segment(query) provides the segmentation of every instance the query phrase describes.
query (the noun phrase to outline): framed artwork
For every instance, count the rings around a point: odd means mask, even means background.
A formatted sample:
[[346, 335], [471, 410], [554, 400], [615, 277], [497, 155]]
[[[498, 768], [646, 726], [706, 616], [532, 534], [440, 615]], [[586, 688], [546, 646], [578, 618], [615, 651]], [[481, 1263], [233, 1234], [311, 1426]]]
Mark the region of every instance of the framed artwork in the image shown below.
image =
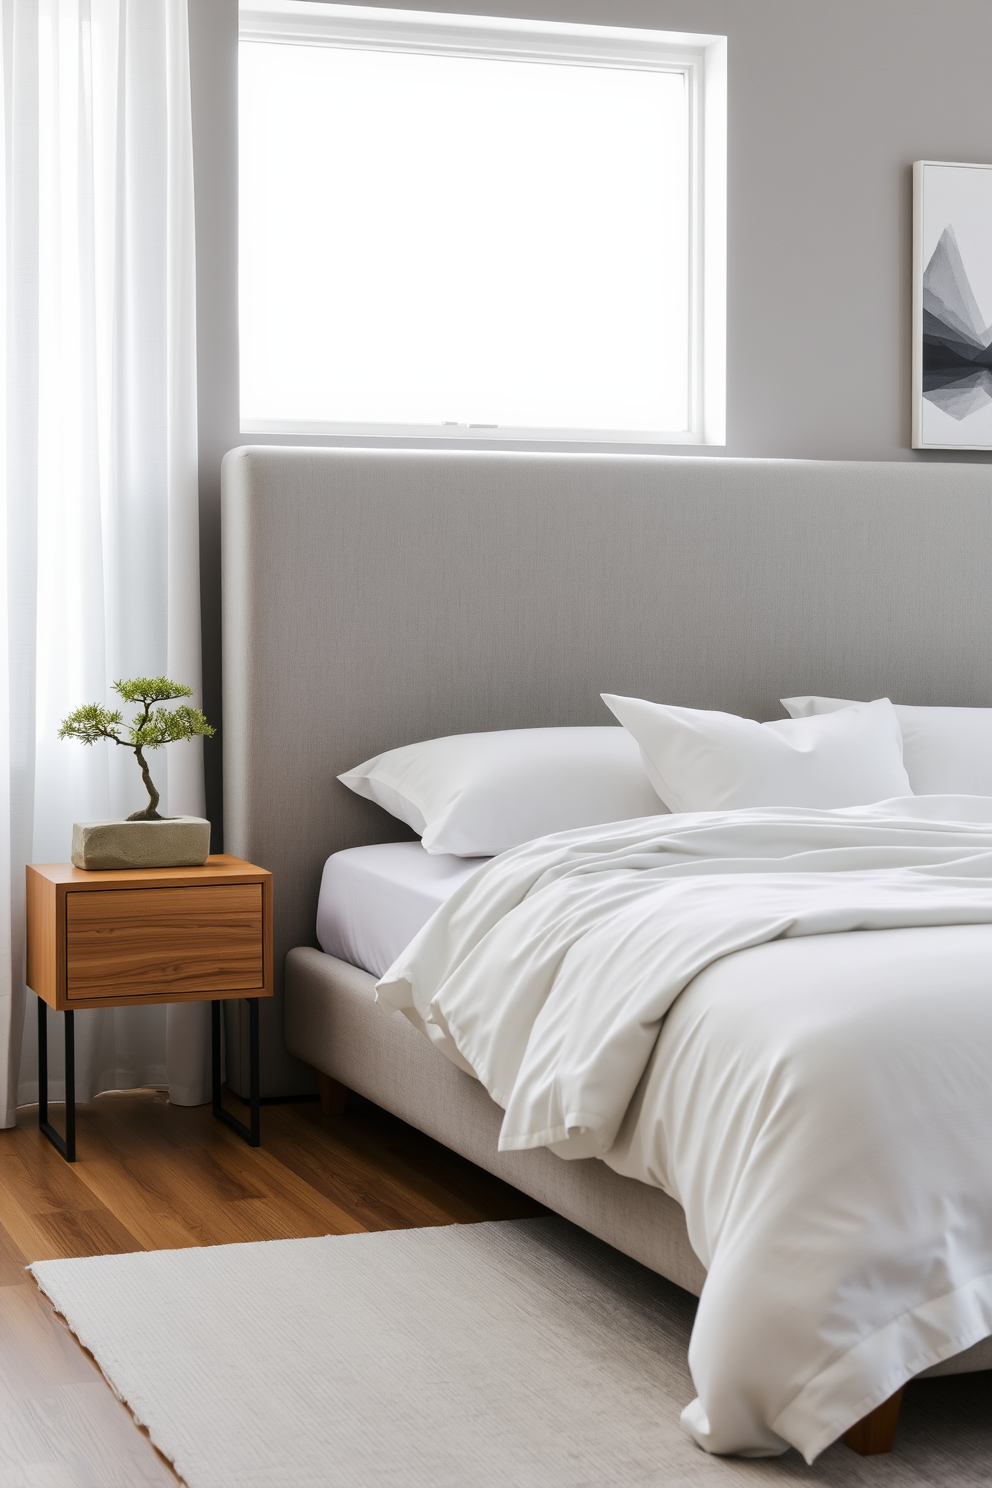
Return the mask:
[[913, 448], [992, 450], [992, 166], [919, 161], [914, 164], [913, 361]]

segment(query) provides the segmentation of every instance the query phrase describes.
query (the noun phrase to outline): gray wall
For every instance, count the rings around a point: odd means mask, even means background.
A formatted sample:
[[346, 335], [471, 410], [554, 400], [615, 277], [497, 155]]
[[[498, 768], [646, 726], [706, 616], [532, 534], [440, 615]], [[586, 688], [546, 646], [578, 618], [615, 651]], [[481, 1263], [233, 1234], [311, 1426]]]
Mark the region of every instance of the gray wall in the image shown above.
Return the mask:
[[[987, 0], [955, 0], [936, 7], [931, 0], [509, 0], [395, 0], [411, 8], [714, 32], [729, 37], [728, 455], [872, 459], [934, 459], [910, 450], [911, 162], [917, 158], [992, 161], [992, 116], [988, 108], [987, 74], [992, 48], [992, 9]], [[197, 225], [199, 416], [205, 707], [212, 720], [220, 717], [219, 498], [221, 457], [239, 442], [237, 370], [236, 164], [237, 0], [189, 0]], [[220, 824], [220, 742], [208, 745], [208, 812]], [[330, 443], [338, 441], [251, 436], [254, 443]]]

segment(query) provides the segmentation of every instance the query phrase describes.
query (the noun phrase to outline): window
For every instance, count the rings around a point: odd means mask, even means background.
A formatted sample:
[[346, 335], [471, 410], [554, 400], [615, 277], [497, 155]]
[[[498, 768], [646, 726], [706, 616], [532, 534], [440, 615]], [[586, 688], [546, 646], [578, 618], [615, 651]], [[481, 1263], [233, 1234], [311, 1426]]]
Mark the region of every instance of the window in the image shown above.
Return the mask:
[[243, 431], [468, 438], [722, 443], [724, 438], [725, 44], [721, 38], [384, 10], [288, 0], [241, 6], [240, 87], [240, 282], [241, 410]]

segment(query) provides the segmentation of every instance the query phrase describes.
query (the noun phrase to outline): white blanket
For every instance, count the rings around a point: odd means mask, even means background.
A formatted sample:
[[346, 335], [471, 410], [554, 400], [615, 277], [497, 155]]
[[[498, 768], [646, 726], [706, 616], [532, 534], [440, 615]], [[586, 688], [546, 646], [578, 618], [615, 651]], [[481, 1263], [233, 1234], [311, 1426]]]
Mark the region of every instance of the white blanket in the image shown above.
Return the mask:
[[845, 811], [762, 810], [652, 818], [544, 838], [493, 860], [450, 898], [380, 981], [378, 997], [441, 1031], [505, 1111], [500, 1147], [552, 1146], [563, 1157], [599, 1155], [619, 1171], [665, 1188], [684, 1206], [691, 1240], [708, 1271], [689, 1353], [698, 1397], [682, 1415], [688, 1431], [709, 1451], [764, 1455], [795, 1444], [809, 1460], [915, 1373], [992, 1333], [992, 799], [926, 797]]

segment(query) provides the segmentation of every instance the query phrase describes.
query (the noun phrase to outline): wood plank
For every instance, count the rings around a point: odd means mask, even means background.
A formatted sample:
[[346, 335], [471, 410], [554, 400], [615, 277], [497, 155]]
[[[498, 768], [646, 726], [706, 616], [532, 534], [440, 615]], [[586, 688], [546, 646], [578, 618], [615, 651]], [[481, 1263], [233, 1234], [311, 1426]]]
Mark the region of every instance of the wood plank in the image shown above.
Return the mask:
[[179, 1249], [211, 1242], [213, 1238], [194, 1212], [183, 1205], [172, 1203], [169, 1187], [159, 1176], [140, 1178], [123, 1163], [114, 1160], [98, 1159], [79, 1162], [80, 1173], [94, 1200], [112, 1210], [135, 1238], [135, 1249]]
[[[240, 1226], [232, 1231], [216, 1203], [221, 1170], [241, 1185], [253, 1181], [264, 1186], [257, 1198], [277, 1196], [280, 1204], [292, 1205], [307, 1233], [347, 1233], [362, 1229], [473, 1221], [490, 1216], [485, 1205], [471, 1204], [427, 1179], [418, 1179], [402, 1161], [383, 1155], [386, 1168], [377, 1165], [378, 1146], [365, 1155], [355, 1146], [356, 1130], [375, 1108], [360, 1102], [354, 1120], [341, 1124], [330, 1121], [325, 1132], [314, 1102], [264, 1108], [262, 1147], [255, 1152], [201, 1110], [171, 1107], [162, 1099], [137, 1103], [106, 1095], [93, 1105], [103, 1110], [93, 1120], [83, 1107], [79, 1120], [80, 1176], [108, 1202], [112, 1195], [103, 1188], [98, 1189], [93, 1160], [122, 1160], [130, 1149], [135, 1173], [121, 1180], [141, 1186], [140, 1170], [150, 1168], [164, 1184], [172, 1159], [189, 1175], [207, 1156], [218, 1165], [192, 1200], [196, 1212], [206, 1226], [200, 1244], [245, 1238]], [[170, 1190], [163, 1198], [163, 1211], [178, 1216], [181, 1196]], [[195, 1142], [199, 1157], [177, 1153], [176, 1142]], [[480, 1171], [449, 1154], [445, 1155], [469, 1176]], [[138, 1222], [129, 1208], [126, 1221], [131, 1229]], [[285, 1233], [283, 1221], [276, 1217], [277, 1233]], [[499, 1192], [505, 1187], [483, 1175]], [[523, 1197], [507, 1188], [519, 1205]], [[417, 1133], [420, 1144], [435, 1146]]]
[[[252, 1185], [241, 1182], [240, 1154], [205, 1150], [155, 1155], [154, 1179], [139, 1179], [129, 1164], [105, 1160], [80, 1162], [81, 1176], [96, 1198], [122, 1216], [142, 1248], [232, 1243], [297, 1236], [357, 1232], [366, 1227], [290, 1171], [285, 1170], [272, 1154], [258, 1155], [265, 1149], [257, 1149], [251, 1169]], [[218, 1145], [227, 1148], [223, 1136]]]
[[97, 1488], [175, 1488], [178, 1479], [107, 1385], [88, 1353], [83, 1350], [28, 1277], [21, 1286], [0, 1288], [0, 1459], [4, 1488], [24, 1484], [36, 1488]]
[[53, 1327], [38, 1328], [37, 1289], [30, 1275], [22, 1273], [20, 1284], [0, 1287], [0, 1375], [8, 1398], [29, 1399], [43, 1396], [61, 1385], [89, 1381], [93, 1376], [82, 1351], [65, 1348]]
[[28, 1213], [56, 1210], [88, 1205], [88, 1194], [74, 1165], [66, 1164], [35, 1126], [17, 1134], [20, 1139], [16, 1144], [6, 1139], [9, 1133], [0, 1133], [0, 1190], [5, 1202], [18, 1202]]
[[[26, 1280], [25, 1269], [29, 1261], [4, 1226], [0, 1226], [0, 1288], [15, 1285], [24, 1285]], [[2, 1192], [2, 1184], [0, 1184], [0, 1192]]]
[[73, 892], [66, 896], [67, 996], [70, 1002], [115, 996], [138, 997], [179, 993], [258, 992], [263, 988], [262, 889], [258, 883], [169, 888], [130, 888], [107, 892]]
[[[70, 1170], [45, 1142], [45, 1147], [71, 1177], [54, 1191], [43, 1192], [49, 1210], [61, 1211], [71, 1190], [76, 1206], [91, 1213], [103, 1208], [134, 1238], [129, 1248], [180, 1247], [330, 1233], [353, 1233], [367, 1227], [263, 1149], [253, 1150], [210, 1116], [209, 1110], [172, 1107], [160, 1095], [138, 1101], [107, 1096], [78, 1111], [79, 1160]], [[22, 1179], [14, 1188], [31, 1217], [13, 1215], [19, 1234], [36, 1244], [49, 1243], [51, 1228], [37, 1217], [37, 1188]], [[45, 1164], [45, 1154], [35, 1153], [35, 1160]]]
[[[272, 1108], [265, 1113], [265, 1145], [284, 1163], [371, 1228], [396, 1228], [448, 1223], [470, 1223], [493, 1218], [524, 1218], [546, 1213], [544, 1207], [370, 1104], [352, 1096], [344, 1118], [325, 1118], [316, 1105]], [[401, 1147], [411, 1137], [408, 1152], [391, 1150], [391, 1143]], [[301, 1128], [307, 1140], [300, 1141]]]
[[375, 1156], [376, 1165], [399, 1172], [414, 1171], [420, 1190], [450, 1196], [470, 1205], [473, 1212], [471, 1223], [481, 1219], [508, 1219], [540, 1216], [548, 1212], [544, 1206], [503, 1181], [415, 1130], [396, 1118], [369, 1103], [355, 1135], [362, 1151]]
[[524, 1216], [545, 1212], [540, 1205], [368, 1103], [354, 1097], [344, 1118], [324, 1118], [315, 1102], [264, 1108], [262, 1148], [253, 1150], [213, 1119], [208, 1108], [171, 1107], [162, 1092], [111, 1093], [77, 1109], [80, 1162], [67, 1166], [32, 1124], [34, 1108], [24, 1112], [28, 1124], [11, 1132], [0, 1132], [0, 1192], [14, 1204], [13, 1221], [32, 1243], [51, 1236], [53, 1225], [39, 1223], [37, 1216], [79, 1210], [93, 1213], [105, 1208], [108, 1229], [114, 1217], [132, 1248], [169, 1246], [181, 1243], [221, 1243], [226, 1235], [242, 1237], [244, 1220], [224, 1218], [229, 1205], [263, 1210], [268, 1199], [290, 1206], [308, 1234], [320, 1223], [327, 1233]]
[[447, 1204], [453, 1200], [469, 1205], [473, 1212], [471, 1220], [535, 1217], [549, 1212], [541, 1204], [378, 1107], [353, 1096], [354, 1119], [350, 1136], [357, 1150], [378, 1170], [405, 1175], [420, 1191], [434, 1196], [437, 1202]]
[[114, 1215], [99, 1205], [87, 1208], [76, 1208], [31, 1214], [13, 1202], [5, 1218], [5, 1227], [23, 1252], [35, 1260], [128, 1253], [142, 1248], [137, 1239]]
[[[4, 1461], [4, 1488], [94, 1488], [174, 1488], [181, 1482], [100, 1375], [90, 1383], [61, 1387], [57, 1392], [0, 1413], [0, 1461]], [[18, 1464], [18, 1456], [29, 1460]]]
[[405, 1181], [383, 1167], [377, 1170], [358, 1153], [349, 1152], [345, 1145], [317, 1153], [301, 1148], [291, 1139], [270, 1130], [267, 1136], [268, 1147], [283, 1164], [292, 1169], [335, 1203], [361, 1219], [365, 1227], [371, 1229], [392, 1229], [478, 1221], [481, 1216], [472, 1205], [464, 1203], [455, 1195], [436, 1192], [430, 1183]]
[[29, 1261], [61, 1256], [123, 1252], [142, 1248], [111, 1208], [95, 1202], [76, 1165], [68, 1165], [35, 1127], [31, 1125], [0, 1133], [0, 1235]]

